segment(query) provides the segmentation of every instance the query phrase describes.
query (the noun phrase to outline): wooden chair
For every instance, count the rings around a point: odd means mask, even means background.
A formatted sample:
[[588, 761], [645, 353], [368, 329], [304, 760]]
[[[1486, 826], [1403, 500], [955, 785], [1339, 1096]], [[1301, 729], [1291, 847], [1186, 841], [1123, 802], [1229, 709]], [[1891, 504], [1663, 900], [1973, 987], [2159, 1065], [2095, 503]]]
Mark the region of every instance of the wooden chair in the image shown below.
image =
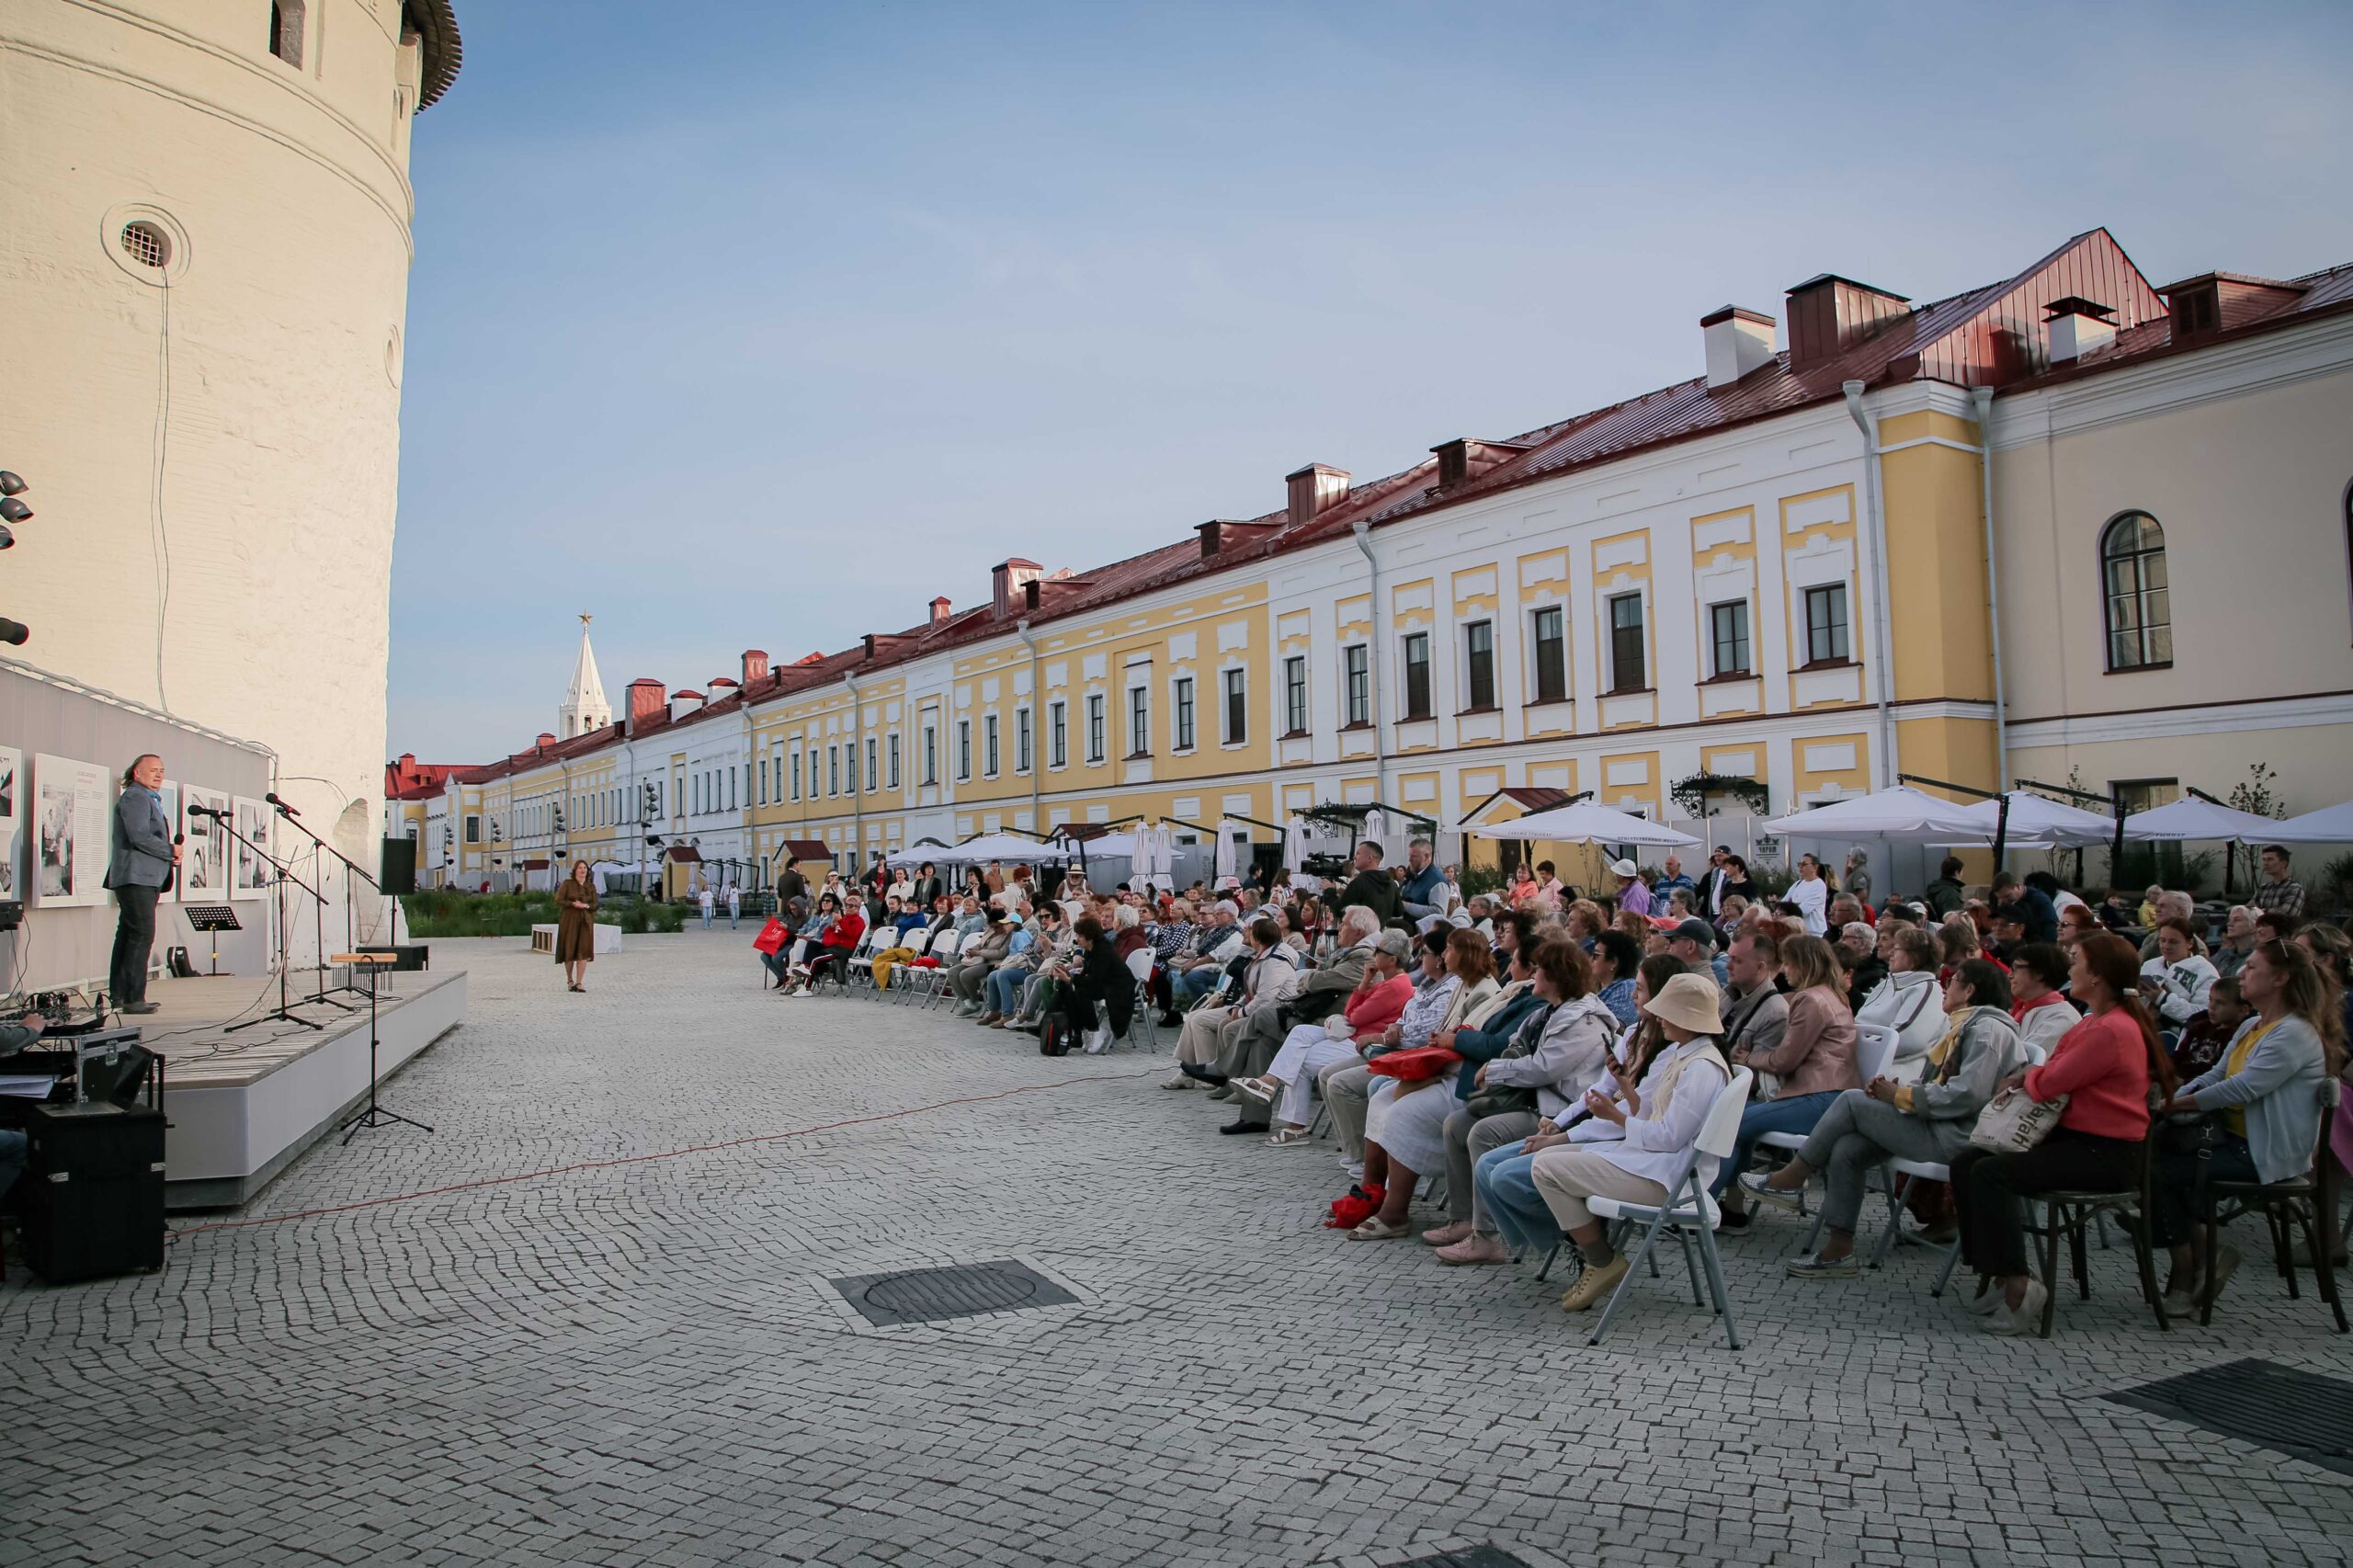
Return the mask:
[[2321, 1114], [2313, 1168], [2303, 1175], [2279, 1183], [2209, 1182], [2202, 1184], [2203, 1263], [2199, 1296], [2200, 1325], [2211, 1324], [2213, 1273], [2222, 1226], [2232, 1219], [2260, 1210], [2269, 1226], [2278, 1267], [2291, 1300], [2301, 1299], [2291, 1227], [2302, 1230], [2315, 1269], [2318, 1295], [2330, 1307], [2338, 1334], [2348, 1332], [2347, 1318], [2329, 1259], [2327, 1239], [2335, 1225], [2336, 1198], [2334, 1162], [2330, 1148], [2330, 1127], [2343, 1091], [2337, 1079], [2325, 1075], [2317, 1088]]

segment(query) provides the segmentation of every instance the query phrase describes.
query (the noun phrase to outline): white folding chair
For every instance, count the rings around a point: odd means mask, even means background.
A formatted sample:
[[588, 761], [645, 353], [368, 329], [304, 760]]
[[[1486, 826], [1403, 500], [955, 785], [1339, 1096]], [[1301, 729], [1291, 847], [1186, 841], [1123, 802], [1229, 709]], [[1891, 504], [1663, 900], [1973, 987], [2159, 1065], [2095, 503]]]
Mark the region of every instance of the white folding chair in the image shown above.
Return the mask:
[[[1875, 1077], [1884, 1074], [1893, 1062], [1899, 1038], [1893, 1027], [1874, 1023], [1858, 1024], [1857, 1060], [1860, 1085], [1868, 1085]], [[1808, 1134], [1793, 1132], [1770, 1132], [1760, 1135], [1755, 1142], [1756, 1145], [1778, 1148], [1793, 1153], [1804, 1145]], [[1818, 1244], [1822, 1222], [1818, 1212], [1805, 1246], [1810, 1253]], [[1805, 1193], [1800, 1190], [1800, 1213], [1807, 1212]], [[1734, 1172], [1731, 1179], [1736, 1181], [1740, 1173]]]
[[1149, 991], [1149, 978], [1155, 958], [1149, 946], [1139, 948], [1129, 955], [1126, 964], [1135, 980], [1135, 997], [1127, 1038], [1133, 1046], [1135, 1030], [1140, 1026], [1143, 1028], [1155, 1053], [1159, 1048]]
[[[1883, 1192], [1887, 1204], [1887, 1221], [1869, 1265], [1874, 1270], [1881, 1267], [1899, 1244], [1935, 1245], [1915, 1235], [1904, 1234], [1902, 1226], [1904, 1195], [1913, 1180], [1950, 1182], [1950, 1170], [1946, 1164], [1896, 1159], [1886, 1161]], [[1931, 1297], [1940, 1297], [1957, 1266], [1961, 1249], [1959, 1238], [1943, 1247], [1945, 1257], [1930, 1290]], [[2041, 1065], [2047, 1054], [2040, 1046], [2022, 1040], [2022, 1070]]]
[[941, 933], [931, 948], [929, 955], [939, 960], [936, 966], [925, 968], [920, 971], [921, 1003], [927, 1011], [943, 994], [952, 994], [949, 975], [963, 941], [963, 935], [951, 927]]
[[1587, 1198], [1586, 1205], [1594, 1215], [1608, 1221], [1645, 1225], [1641, 1244], [1597, 1323], [1588, 1343], [1599, 1344], [1627, 1291], [1651, 1255], [1661, 1232], [1671, 1228], [1681, 1244], [1696, 1305], [1709, 1305], [1699, 1293], [1702, 1267], [1714, 1311], [1722, 1316], [1731, 1349], [1740, 1348], [1714, 1236], [1720, 1211], [1699, 1177], [1699, 1159], [1704, 1153], [1721, 1161], [1730, 1155], [1754, 1077], [1749, 1068], [1736, 1068], [1711, 1108], [1664, 1205], [1651, 1206], [1601, 1197]]
[[858, 942], [847, 961], [842, 983], [843, 993], [847, 994], [849, 978], [854, 975], [863, 975], [871, 990], [872, 954], [876, 948], [878, 925], [870, 923], [865, 928]]

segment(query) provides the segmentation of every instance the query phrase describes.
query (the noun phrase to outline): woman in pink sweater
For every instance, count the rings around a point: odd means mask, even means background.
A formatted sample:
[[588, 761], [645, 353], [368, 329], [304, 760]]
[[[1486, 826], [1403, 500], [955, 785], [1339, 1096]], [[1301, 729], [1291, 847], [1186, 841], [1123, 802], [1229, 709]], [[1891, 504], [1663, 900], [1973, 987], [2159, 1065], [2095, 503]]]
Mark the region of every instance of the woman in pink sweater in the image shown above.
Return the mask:
[[1996, 1153], [1972, 1146], [1955, 1157], [1949, 1167], [1965, 1263], [1994, 1282], [1972, 1305], [1992, 1333], [2012, 1335], [2035, 1332], [2049, 1297], [2048, 1284], [2029, 1275], [2022, 1200], [2052, 1190], [2125, 1191], [2139, 1186], [2151, 1116], [2152, 1085], [2169, 1097], [2178, 1080], [2138, 993], [2140, 960], [2131, 942], [2106, 931], [2084, 939], [2073, 950], [2069, 990], [2092, 1010], [2064, 1035], [2048, 1061], [2004, 1085], [2040, 1102], [2067, 1097], [2058, 1127], [2037, 1147], [2018, 1153]]
[[1861, 1087], [1857, 1058], [1858, 1032], [1834, 949], [1822, 937], [1799, 936], [1781, 942], [1779, 973], [1788, 989], [1788, 1023], [1779, 1041], [1768, 1049], [1736, 1048], [1731, 1062], [1778, 1080], [1772, 1094], [1747, 1105], [1732, 1154], [1717, 1170], [1713, 1190], [1721, 1200], [1721, 1228], [1737, 1234], [1752, 1223], [1741, 1188], [1731, 1184], [1747, 1166], [1756, 1141], [1767, 1132], [1809, 1133], [1844, 1090]]

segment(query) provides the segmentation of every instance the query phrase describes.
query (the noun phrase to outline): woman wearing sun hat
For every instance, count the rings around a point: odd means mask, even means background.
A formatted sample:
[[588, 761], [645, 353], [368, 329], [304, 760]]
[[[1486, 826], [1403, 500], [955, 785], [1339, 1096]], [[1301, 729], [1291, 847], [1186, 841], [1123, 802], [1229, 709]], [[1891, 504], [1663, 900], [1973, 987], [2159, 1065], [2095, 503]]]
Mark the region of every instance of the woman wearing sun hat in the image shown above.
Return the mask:
[[[1616, 1287], [1629, 1265], [1608, 1244], [1606, 1227], [1586, 1207], [1586, 1199], [1599, 1196], [1646, 1205], [1665, 1204], [1669, 1195], [1665, 1183], [1678, 1175], [1717, 1096], [1729, 1081], [1730, 1068], [1717, 1047], [1722, 1029], [1719, 991], [1711, 979], [1696, 973], [1675, 974], [1643, 1009], [1657, 1021], [1669, 1044], [1654, 1057], [1639, 1084], [1630, 1090], [1609, 1076], [1585, 1096], [1586, 1118], [1564, 1131], [1529, 1139], [1532, 1186], [1585, 1260], [1583, 1271], [1560, 1302], [1564, 1312], [1586, 1311]], [[1711, 1161], [1702, 1155], [1699, 1176], [1703, 1184], [1713, 1176]]]

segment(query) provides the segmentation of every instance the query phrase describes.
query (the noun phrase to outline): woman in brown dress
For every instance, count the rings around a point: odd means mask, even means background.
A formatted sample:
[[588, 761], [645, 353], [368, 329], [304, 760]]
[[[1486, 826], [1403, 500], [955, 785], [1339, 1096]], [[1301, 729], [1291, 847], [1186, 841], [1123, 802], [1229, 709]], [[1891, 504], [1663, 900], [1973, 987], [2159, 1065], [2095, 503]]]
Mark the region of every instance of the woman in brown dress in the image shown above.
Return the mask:
[[598, 895], [585, 861], [574, 860], [569, 876], [557, 887], [554, 896], [559, 916], [554, 956], [564, 970], [569, 991], [583, 992], [585, 966], [593, 960], [594, 915], [598, 904]]

